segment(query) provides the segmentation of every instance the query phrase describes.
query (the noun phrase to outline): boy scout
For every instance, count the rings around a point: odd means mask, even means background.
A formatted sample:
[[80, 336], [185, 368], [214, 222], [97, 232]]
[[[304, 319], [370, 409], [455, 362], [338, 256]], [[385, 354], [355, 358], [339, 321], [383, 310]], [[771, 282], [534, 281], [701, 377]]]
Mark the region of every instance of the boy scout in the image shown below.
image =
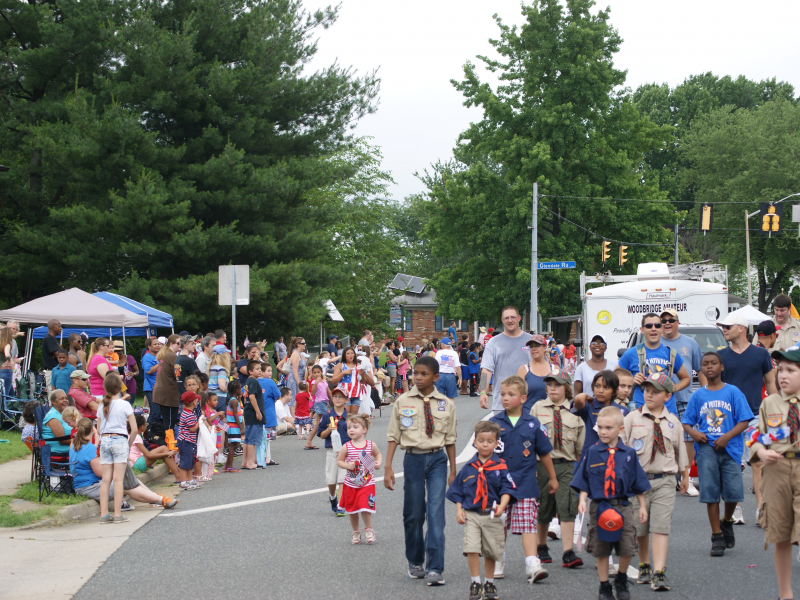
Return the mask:
[[[665, 566], [671, 522], [675, 504], [674, 474], [682, 473], [681, 493], [685, 493], [688, 488], [688, 457], [683, 440], [683, 430], [680, 420], [664, 407], [672, 394], [673, 382], [665, 373], [653, 373], [644, 381], [644, 406], [624, 416], [624, 427], [621, 436], [624, 444], [633, 448], [652, 488], [644, 493], [645, 505], [649, 516], [648, 521], [637, 526], [638, 555], [640, 563], [637, 584], [649, 584], [654, 591], [666, 591], [670, 589], [665, 576]], [[649, 533], [653, 538], [653, 570], [649, 562]], [[634, 512], [638, 509], [638, 500], [633, 501]]]
[[774, 543], [774, 560], [780, 599], [793, 597], [791, 581], [792, 545], [800, 542], [800, 512], [796, 506], [800, 495], [800, 349], [796, 346], [787, 350], [772, 352], [772, 358], [779, 364], [777, 377], [780, 394], [772, 394], [763, 401], [760, 408], [758, 429], [749, 440], [751, 462], [761, 461], [763, 465], [762, 490], [763, 503], [759, 515], [758, 522], [765, 532], [765, 544]]
[[[408, 576], [413, 579], [427, 578], [428, 586], [443, 585], [444, 554], [445, 496], [447, 486], [451, 484], [457, 472], [455, 452], [456, 430], [455, 404], [434, 388], [438, 375], [438, 362], [432, 357], [422, 357], [416, 361], [413, 378], [414, 387], [395, 402], [389, 425], [384, 485], [388, 490], [394, 490], [395, 478], [391, 465], [398, 444], [406, 452], [403, 461], [404, 473], [404, 502], [403, 515]], [[427, 532], [422, 534], [427, 514]], [[450, 467], [449, 478], [447, 473], [448, 460]], [[423, 566], [427, 555], [427, 569]]]
[[[573, 396], [570, 377], [564, 369], [557, 369], [549, 376], [543, 377], [547, 390], [547, 399], [536, 401], [530, 413], [539, 420], [553, 448], [551, 456], [559, 486], [555, 494], [545, 494], [541, 496], [537, 519], [538, 557], [544, 563], [552, 562], [547, 545], [548, 525], [557, 514], [560, 522], [563, 548], [562, 568], [575, 568], [583, 565], [582, 559], [575, 555], [573, 548], [574, 523], [577, 512], [577, 496], [570, 486], [573, 476], [574, 464], [581, 455], [585, 437], [585, 427], [582, 419], [569, 411], [569, 404]], [[543, 488], [549, 485], [549, 475], [543, 465], [539, 464], [536, 469], [539, 485]]]

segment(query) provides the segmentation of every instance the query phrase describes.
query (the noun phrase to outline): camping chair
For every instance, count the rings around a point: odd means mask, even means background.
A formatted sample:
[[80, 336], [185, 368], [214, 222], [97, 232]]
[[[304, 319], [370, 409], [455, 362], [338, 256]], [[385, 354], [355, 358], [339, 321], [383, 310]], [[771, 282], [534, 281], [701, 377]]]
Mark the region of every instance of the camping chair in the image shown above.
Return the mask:
[[[72, 476], [69, 471], [69, 464], [53, 465], [51, 459], [51, 450], [43, 438], [44, 417], [49, 410], [49, 405], [37, 405], [34, 412], [39, 439], [33, 446], [34, 460], [36, 464], [35, 471], [39, 492], [39, 501], [52, 493], [69, 495], [74, 493], [72, 483]], [[50, 477], [60, 477], [60, 482], [54, 487], [50, 486]], [[53, 438], [54, 441], [62, 441], [70, 439], [70, 435]]]
[[13, 390], [5, 391], [5, 381], [0, 380], [0, 423], [7, 421], [11, 423], [11, 428], [15, 427], [19, 429], [19, 423], [22, 413], [24, 402], [13, 395]]

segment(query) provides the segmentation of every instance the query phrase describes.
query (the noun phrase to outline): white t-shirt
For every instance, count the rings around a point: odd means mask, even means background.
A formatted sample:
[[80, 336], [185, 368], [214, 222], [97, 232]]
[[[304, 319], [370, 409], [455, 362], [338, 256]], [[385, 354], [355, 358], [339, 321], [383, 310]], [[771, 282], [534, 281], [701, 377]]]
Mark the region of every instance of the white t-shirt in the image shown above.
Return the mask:
[[210, 359], [204, 352], [200, 352], [195, 360], [197, 366], [199, 371], [207, 375], [207, 370]]
[[440, 374], [455, 374], [456, 368], [460, 368], [460, 362], [458, 354], [449, 346], [441, 350], [437, 351], [435, 358], [439, 364], [439, 370]]
[[109, 409], [109, 416], [107, 421], [105, 421], [102, 406], [97, 410], [98, 424], [98, 430], [101, 435], [113, 433], [117, 434], [128, 435], [127, 427], [126, 427], [128, 416], [133, 414], [133, 410], [131, 406], [127, 401], [117, 398], [111, 402]]
[[330, 360], [329, 358], [321, 358], [319, 361], [318, 365], [323, 369], [323, 373], [327, 370], [327, 366]]
[[285, 421], [285, 417], [290, 417], [291, 413], [289, 407], [281, 401], [276, 401], [275, 404], [276, 417], [279, 422]]
[[[593, 370], [585, 361], [576, 368], [573, 378], [573, 384], [578, 381], [582, 382], [583, 389], [582, 391], [593, 398], [593, 390], [590, 388], [595, 375], [600, 371]], [[618, 364], [617, 361], [611, 358], [606, 358], [607, 364], [604, 370], [608, 370], [612, 371], [617, 368]]]

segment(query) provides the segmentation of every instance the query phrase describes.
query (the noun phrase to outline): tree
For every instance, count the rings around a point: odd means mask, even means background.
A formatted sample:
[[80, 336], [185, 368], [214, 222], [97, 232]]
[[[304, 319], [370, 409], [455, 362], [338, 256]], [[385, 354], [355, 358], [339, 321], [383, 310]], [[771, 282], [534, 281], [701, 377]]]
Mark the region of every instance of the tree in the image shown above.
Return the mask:
[[[690, 129], [683, 147], [683, 154], [692, 167], [685, 173], [687, 184], [695, 187], [697, 202], [714, 202], [714, 227], [722, 233], [717, 239], [721, 257], [735, 274], [746, 276], [746, 260], [744, 250], [744, 212], [757, 210], [760, 203], [773, 202], [800, 191], [800, 173], [796, 170], [800, 155], [800, 106], [787, 100], [769, 101], [752, 110], [724, 107], [697, 119]], [[758, 309], [765, 312], [778, 292], [791, 289], [791, 279], [800, 273], [800, 242], [788, 211], [784, 216], [784, 234], [770, 238], [760, 234], [757, 215], [749, 220], [751, 259], [758, 286]]]
[[360, 77], [336, 64], [312, 74], [304, 70], [317, 49], [311, 35], [335, 23], [335, 8], [307, 14], [298, 0], [149, 1], [71, 0], [27, 3], [0, 1], [0, 36], [6, 57], [0, 67], [3, 127], [0, 131], [0, 163], [11, 167], [0, 187], [2, 301], [6, 305], [77, 285], [88, 291], [113, 289], [171, 311], [182, 327], [206, 329], [227, 321], [227, 309], [217, 306], [217, 266], [223, 264], [251, 264], [251, 304], [238, 312], [240, 328], [265, 336], [318, 323], [323, 314], [322, 303], [337, 271], [320, 259], [330, 248], [330, 214], [308, 205], [311, 194], [355, 175], [359, 166], [329, 158], [353, 144], [348, 129], [373, 109], [379, 83], [373, 73]]
[[[663, 147], [669, 138], [669, 126], [659, 127], [639, 113], [625, 94], [614, 91], [625, 83], [625, 73], [615, 68], [612, 60], [621, 41], [605, 10], [592, 14], [590, 0], [544, 0], [521, 8], [526, 22], [519, 28], [506, 26], [496, 16], [501, 38], [490, 41], [501, 59], [478, 58], [502, 81], [496, 90], [480, 80], [472, 63], [464, 66], [464, 80], [452, 83], [465, 96], [465, 105], [481, 107], [484, 116], [460, 135], [452, 163], [436, 165], [422, 178], [428, 189], [425, 232], [432, 256], [443, 263], [431, 277], [442, 314], [465, 319], [494, 319], [506, 303], [527, 308], [530, 288], [531, 192], [534, 180], [542, 192], [538, 222], [540, 259], [576, 260], [577, 271], [540, 272], [539, 310], [547, 316], [579, 313], [578, 272], [583, 269], [592, 273], [611, 268], [600, 263], [600, 238], [652, 244], [669, 243], [670, 234], [663, 227], [674, 222], [671, 207], [648, 179], [643, 164], [645, 154], [655, 147]], [[635, 263], [661, 259], [667, 254], [663, 246], [631, 246], [631, 260], [625, 271], [635, 270]], [[662, 201], [649, 203], [592, 201], [585, 197], [631, 198]]]

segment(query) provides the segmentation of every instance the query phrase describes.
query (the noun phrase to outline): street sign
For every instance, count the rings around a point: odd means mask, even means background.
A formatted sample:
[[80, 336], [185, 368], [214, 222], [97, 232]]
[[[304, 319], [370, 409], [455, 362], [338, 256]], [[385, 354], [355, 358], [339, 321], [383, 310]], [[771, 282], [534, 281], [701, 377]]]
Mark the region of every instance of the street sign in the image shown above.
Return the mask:
[[553, 262], [537, 262], [537, 270], [569, 269], [576, 268], [576, 264], [575, 261], [557, 261]]
[[391, 305], [390, 309], [390, 313], [389, 324], [394, 325], [400, 325], [402, 322], [402, 306], [398, 305]]
[[249, 305], [250, 298], [249, 289], [250, 280], [249, 277], [249, 265], [219, 265], [219, 305], [232, 305], [233, 297], [232, 283], [235, 269], [235, 289], [236, 305]]

